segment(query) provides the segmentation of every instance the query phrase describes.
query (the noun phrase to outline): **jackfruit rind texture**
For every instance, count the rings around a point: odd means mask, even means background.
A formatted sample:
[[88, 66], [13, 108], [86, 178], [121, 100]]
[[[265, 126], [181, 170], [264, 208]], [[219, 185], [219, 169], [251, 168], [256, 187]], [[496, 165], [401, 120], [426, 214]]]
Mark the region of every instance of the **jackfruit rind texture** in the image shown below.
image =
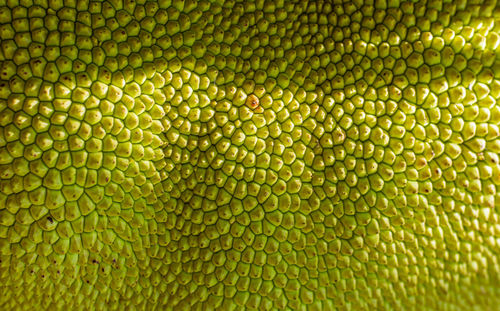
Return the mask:
[[500, 112], [499, 11], [496, 1], [345, 1], [152, 1], [0, 0], [0, 309], [5, 310], [412, 310], [496, 310], [500, 304], [500, 193]]

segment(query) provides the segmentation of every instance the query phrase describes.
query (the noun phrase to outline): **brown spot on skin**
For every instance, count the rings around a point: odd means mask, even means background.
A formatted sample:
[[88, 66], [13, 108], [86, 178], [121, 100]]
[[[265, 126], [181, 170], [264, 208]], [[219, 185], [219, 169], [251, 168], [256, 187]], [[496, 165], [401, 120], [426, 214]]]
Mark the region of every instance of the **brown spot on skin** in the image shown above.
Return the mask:
[[248, 96], [246, 103], [249, 108], [254, 109], [258, 107], [259, 105], [259, 101], [258, 97], [252, 94], [253, 95]]

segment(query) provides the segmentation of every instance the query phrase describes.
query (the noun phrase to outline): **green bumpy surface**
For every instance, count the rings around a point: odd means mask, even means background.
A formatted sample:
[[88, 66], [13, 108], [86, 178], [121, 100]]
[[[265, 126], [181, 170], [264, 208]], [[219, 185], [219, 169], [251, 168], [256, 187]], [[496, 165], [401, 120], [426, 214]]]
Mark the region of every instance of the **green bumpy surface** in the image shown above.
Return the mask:
[[500, 303], [500, 11], [495, 1], [339, 1], [218, 1], [172, 0], [152, 1], [0, 0], [0, 310], [395, 310], [498, 310]]

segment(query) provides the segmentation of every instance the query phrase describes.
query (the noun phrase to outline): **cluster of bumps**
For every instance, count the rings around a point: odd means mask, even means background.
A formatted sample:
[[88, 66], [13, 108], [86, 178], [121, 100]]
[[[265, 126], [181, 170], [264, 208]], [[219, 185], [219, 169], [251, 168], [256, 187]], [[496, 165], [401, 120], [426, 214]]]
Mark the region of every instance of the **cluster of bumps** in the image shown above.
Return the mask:
[[477, 6], [463, 1], [424, 1], [420, 4], [394, 1], [218, 1], [174, 0], [150, 1], [2, 0], [0, 4], [0, 308], [4, 310], [60, 309], [89, 310], [335, 310], [470, 310], [475, 304], [479, 311], [499, 306], [500, 275], [500, 106], [499, 13], [493, 0]]

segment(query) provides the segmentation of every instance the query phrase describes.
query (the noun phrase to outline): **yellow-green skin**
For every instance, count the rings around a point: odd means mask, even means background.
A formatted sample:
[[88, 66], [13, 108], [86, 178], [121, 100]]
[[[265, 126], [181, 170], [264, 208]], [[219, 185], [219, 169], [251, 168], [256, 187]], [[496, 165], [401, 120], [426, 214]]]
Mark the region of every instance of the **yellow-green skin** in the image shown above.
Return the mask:
[[500, 11], [495, 1], [424, 1], [417, 3], [390, 1], [274, 1], [152, 1], [0, 0], [0, 310], [487, 310], [498, 310], [500, 303], [500, 103]]

